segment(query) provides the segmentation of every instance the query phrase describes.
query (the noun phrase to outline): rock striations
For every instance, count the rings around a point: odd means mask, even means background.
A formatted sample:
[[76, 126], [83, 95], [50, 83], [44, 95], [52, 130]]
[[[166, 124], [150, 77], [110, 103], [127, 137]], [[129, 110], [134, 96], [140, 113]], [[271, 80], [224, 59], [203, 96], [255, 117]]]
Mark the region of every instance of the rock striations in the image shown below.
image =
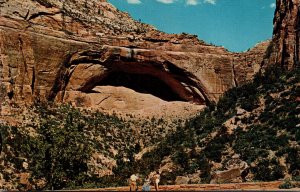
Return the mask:
[[294, 68], [298, 66], [299, 68], [299, 56], [300, 52], [299, 45], [300, 41], [299, 37], [300, 33], [300, 22], [299, 20], [300, 12], [299, 8], [300, 4], [300, 0], [276, 0], [276, 9], [274, 19], [274, 25], [273, 38], [266, 52], [264, 63], [266, 65], [270, 64], [274, 64], [281, 65], [283, 69], [290, 69]]
[[193, 114], [203, 108], [202, 106], [212, 101], [217, 101], [222, 93], [232, 87], [239, 85], [252, 78], [253, 74], [259, 70], [268, 42], [260, 44], [257, 48], [244, 53], [232, 53], [221, 47], [206, 44], [193, 35], [183, 34], [168, 34], [158, 31], [152, 26], [135, 21], [126, 13], [121, 12], [104, 0], [93, 0], [89, 1], [79, 0], [66, 1], [52, 0], [0, 0], [0, 75], [7, 100], [20, 104], [29, 104], [35, 101], [42, 101], [71, 102], [75, 106], [112, 112], [132, 113], [149, 115], [160, 114], [166, 114], [171, 108], [178, 112], [189, 111]]

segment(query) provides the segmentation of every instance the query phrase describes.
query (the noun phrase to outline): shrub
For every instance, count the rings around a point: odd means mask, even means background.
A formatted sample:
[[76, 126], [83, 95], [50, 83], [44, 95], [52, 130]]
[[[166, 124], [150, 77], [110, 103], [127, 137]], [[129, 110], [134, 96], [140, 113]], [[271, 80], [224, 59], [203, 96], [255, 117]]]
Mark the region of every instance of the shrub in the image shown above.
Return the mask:
[[269, 161], [265, 159], [266, 160], [260, 160], [256, 167], [254, 167], [252, 168], [252, 172], [253, 172], [255, 176], [254, 177], [255, 180], [266, 181], [271, 181], [272, 179], [271, 175], [271, 171], [272, 171], [269, 166]]
[[289, 180], [285, 180], [284, 183], [280, 184], [279, 187], [281, 189], [290, 189], [294, 187], [294, 186]]
[[296, 175], [298, 176], [293, 176], [293, 179], [292, 177], [293, 181], [300, 181], [300, 175]]
[[183, 168], [186, 169], [188, 166], [189, 157], [188, 154], [183, 151], [183, 148], [180, 148], [180, 149], [176, 151], [172, 158], [172, 160], [178, 164]]

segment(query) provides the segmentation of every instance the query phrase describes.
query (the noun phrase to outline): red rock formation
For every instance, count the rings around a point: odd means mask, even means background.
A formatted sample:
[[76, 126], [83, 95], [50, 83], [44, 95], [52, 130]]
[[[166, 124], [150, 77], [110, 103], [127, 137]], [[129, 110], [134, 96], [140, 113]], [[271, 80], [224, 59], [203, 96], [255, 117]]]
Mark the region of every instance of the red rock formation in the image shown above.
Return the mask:
[[[247, 53], [235, 54], [229, 52], [223, 48], [208, 45], [201, 41], [195, 36], [186, 34], [171, 35], [160, 32], [148, 25], [137, 22], [130, 18], [128, 14], [121, 12], [105, 1], [87, 1], [79, 0], [62, 2], [57, 0], [25, 0], [21, 2], [16, 0], [4, 1], [0, 4], [0, 76], [8, 97], [13, 101], [19, 103], [31, 103], [35, 100], [53, 100], [63, 102], [72, 102], [77, 106], [109, 110], [124, 110], [124, 112], [132, 112], [131, 105], [136, 105], [135, 110], [143, 110], [145, 106], [150, 106], [154, 100], [146, 94], [151, 94], [161, 99], [154, 108], [166, 110], [172, 108], [169, 104], [180, 113], [187, 108], [194, 113], [202, 108], [198, 106], [211, 101], [215, 101], [228, 89], [250, 79], [256, 70], [254, 66], [259, 66], [261, 62], [260, 56], [263, 55], [266, 44]], [[141, 102], [116, 95], [107, 100], [108, 104], [102, 105], [106, 94], [102, 94], [101, 86], [123, 86], [136, 91]], [[115, 79], [127, 78], [116, 83]], [[114, 87], [111, 87], [110, 93], [115, 93]], [[125, 91], [126, 94], [136, 94], [131, 91]], [[171, 102], [183, 102], [179, 106]], [[116, 102], [116, 108], [109, 107]], [[142, 83], [132, 87], [137, 81]]]
[[258, 44], [253, 48], [246, 52], [242, 53], [237, 53], [234, 55], [233, 68], [234, 66], [235, 79], [234, 86], [238, 86], [248, 81], [261, 69], [261, 65], [263, 61], [265, 55], [265, 51], [268, 46], [269, 46], [270, 42], [271, 41], [265, 41]]
[[280, 66], [285, 69], [291, 69], [299, 65], [299, 55], [300, 51], [299, 46], [300, 39], [299, 38], [300, 21], [299, 20], [300, 14], [299, 10], [300, 2], [299, 0], [276, 0], [276, 8], [274, 20], [274, 25], [273, 38], [269, 47], [266, 53], [266, 58], [264, 62], [265, 65], [272, 64], [276, 64]]

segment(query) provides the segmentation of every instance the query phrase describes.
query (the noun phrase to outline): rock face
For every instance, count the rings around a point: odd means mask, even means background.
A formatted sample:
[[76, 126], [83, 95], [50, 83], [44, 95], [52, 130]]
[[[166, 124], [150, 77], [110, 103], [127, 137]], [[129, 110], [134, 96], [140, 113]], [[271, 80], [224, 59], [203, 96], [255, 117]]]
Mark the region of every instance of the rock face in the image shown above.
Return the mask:
[[299, 38], [300, 21], [299, 20], [300, 14], [299, 10], [300, 2], [299, 0], [276, 0], [276, 8], [274, 20], [274, 25], [273, 38], [267, 50], [264, 65], [273, 64], [281, 65], [280, 66], [285, 69], [291, 69], [299, 66], [299, 52], [300, 54], [299, 43], [300, 39]]
[[190, 115], [202, 109], [200, 106], [212, 101], [217, 101], [221, 94], [228, 89], [249, 80], [259, 68], [268, 43], [264, 43], [246, 53], [237, 54], [228, 52], [225, 48], [208, 45], [191, 35], [186, 34], [172, 35], [160, 32], [148, 25], [132, 20], [129, 15], [121, 12], [104, 0], [85, 1], [81, 0], [68, 1], [48, 0], [25, 0], [21, 2], [16, 0], [9, 1], [0, 1], [0, 82], [7, 99], [18, 104], [29, 104], [38, 100], [50, 100], [58, 102], [70, 102], [77, 106], [108, 111], [120, 111], [124, 113], [152, 113], [156, 111], [164, 115], [170, 109], [175, 109], [180, 115], [182, 111], [190, 111]]
[[200, 175], [201, 171], [197, 171], [196, 173], [187, 175], [188, 176], [177, 176], [175, 182], [176, 185], [189, 184], [197, 184], [201, 183], [201, 180]]
[[187, 177], [181, 176], [177, 176], [175, 182], [176, 185], [187, 184], [189, 184], [190, 179]]
[[266, 49], [269, 45], [271, 41], [265, 41], [258, 44], [253, 48], [246, 52], [242, 53], [236, 53], [234, 56], [234, 62], [233, 64], [235, 76], [234, 82], [236, 87], [248, 81], [253, 78], [254, 74], [255, 74], [260, 71], [261, 67], [265, 54]]
[[248, 166], [246, 162], [239, 159], [239, 154], [238, 156], [237, 154], [233, 156], [232, 159], [227, 162], [226, 166], [225, 166], [227, 170], [221, 171], [216, 171], [212, 176], [211, 184], [212, 183], [231, 183], [229, 182], [236, 183], [241, 182], [244, 180], [248, 173]]

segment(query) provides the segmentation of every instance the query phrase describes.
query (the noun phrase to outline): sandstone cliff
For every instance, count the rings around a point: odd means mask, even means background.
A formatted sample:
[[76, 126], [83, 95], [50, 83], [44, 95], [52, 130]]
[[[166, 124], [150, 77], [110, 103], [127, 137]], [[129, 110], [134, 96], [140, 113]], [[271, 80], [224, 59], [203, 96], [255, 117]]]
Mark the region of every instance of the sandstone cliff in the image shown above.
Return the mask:
[[273, 64], [281, 65], [280, 66], [285, 69], [291, 69], [299, 66], [299, 52], [300, 54], [299, 45], [299, 32], [300, 26], [299, 17], [300, 11], [299, 13], [300, 0], [276, 0], [276, 8], [274, 20], [274, 25], [273, 38], [267, 50], [264, 65]]
[[[204, 105], [209, 102], [216, 101], [224, 91], [250, 79], [260, 66], [267, 43], [255, 51], [239, 54], [231, 53], [223, 48], [205, 44], [194, 36], [186, 34], [171, 35], [160, 32], [148, 25], [132, 20], [129, 15], [121, 12], [104, 0], [98, 1], [87, 1], [79, 0], [69, 1], [47, 0], [25, 0], [21, 2], [16, 0], [0, 1], [0, 50], [1, 54], [0, 65], [0, 75], [8, 100], [21, 104], [42, 100], [49, 100], [61, 102], [70, 102], [79, 107], [100, 109], [106, 111], [120, 111], [124, 113], [134, 113], [139, 114], [148, 113], [152, 114], [158, 112], [164, 115], [171, 108], [181, 111], [190, 110], [192, 114], [202, 109], [199, 105]], [[125, 87], [125, 89], [114, 89], [120, 86]], [[131, 95], [134, 97], [124, 97], [124, 95]], [[111, 86], [108, 90], [107, 86]]]
[[[296, 25], [285, 25], [299, 16], [295, 15], [298, 1], [277, 1], [274, 35], [272, 42], [262, 42], [249, 51], [242, 53], [232, 53], [223, 48], [206, 44], [195, 36], [186, 34], [168, 34], [158, 31], [151, 26], [134, 21], [128, 14], [119, 11], [104, 0], [91, 1], [77, 0], [68, 1], [52, 0], [0, 0], [0, 101], [2, 105], [0, 120], [5, 119], [7, 124], [19, 126], [16, 121], [23, 123], [31, 131], [23, 133], [34, 134], [33, 127], [37, 125], [35, 113], [26, 108], [21, 112], [14, 108], [14, 103], [21, 105], [29, 105], [36, 101], [69, 102], [78, 107], [103, 110], [110, 113], [119, 112], [131, 117], [135, 115], [173, 117], [185, 117], [195, 114], [203, 108], [206, 103], [217, 100], [228, 89], [243, 84], [252, 78], [254, 74], [261, 69], [261, 63], [265, 64], [280, 63], [287, 69], [295, 66], [294, 52], [298, 46], [291, 36], [295, 37], [292, 28]], [[171, 154], [172, 150], [178, 151], [166, 138], [174, 132], [181, 121], [171, 125], [144, 118], [136, 121], [128, 121], [128, 125], [119, 123], [114, 127], [116, 119], [103, 116], [104, 121], [89, 120], [82, 124], [88, 127], [95, 122], [101, 124], [92, 131], [101, 131], [98, 135], [90, 130], [90, 139], [95, 138], [100, 147], [91, 159], [91, 164], [97, 168], [90, 171], [98, 177], [112, 174], [112, 167], [121, 165], [115, 159], [127, 162], [134, 149], [140, 160], [147, 150], [153, 153], [155, 147], [161, 151], [165, 151]], [[204, 151], [212, 160], [215, 150], [224, 164], [235, 150], [241, 154], [239, 147], [245, 144], [249, 149], [243, 154], [243, 159], [262, 156], [251, 149], [257, 149], [242, 140], [235, 144], [236, 149], [230, 148], [231, 144], [221, 145], [222, 140], [227, 142], [227, 135], [236, 134], [234, 138], [240, 138], [243, 130], [250, 126], [248, 122], [253, 120], [251, 114], [260, 117], [258, 113], [254, 113], [238, 108], [235, 117], [228, 119], [220, 119], [221, 115], [230, 116], [229, 110], [223, 107], [211, 114], [216, 116], [205, 121], [200, 119], [195, 129], [199, 144], [192, 152], [198, 154]], [[4, 169], [8, 175], [20, 174], [17, 165], [27, 169], [29, 164], [12, 163], [11, 158], [24, 158], [18, 151], [22, 139], [12, 137], [11, 144], [6, 146], [1, 163], [5, 163]], [[244, 96], [239, 98], [238, 107], [257, 107], [251, 95], [257, 86], [250, 86], [250, 89], [239, 89], [238, 93]], [[155, 157], [147, 156], [152, 160], [162, 159], [156, 162], [165, 174], [178, 169], [169, 155]], [[194, 129], [192, 125], [184, 130], [189, 130], [186, 137], [179, 131], [175, 141], [184, 140], [179, 146], [183, 154], [190, 151], [181, 148], [187, 142], [193, 141], [189, 131]], [[282, 96], [277, 99], [290, 99], [295, 107], [296, 88], [288, 88], [294, 97]], [[13, 185], [15, 180], [4, 178], [0, 174], [0, 181]], [[219, 163], [213, 163], [213, 169], [221, 168]], [[286, 120], [282, 125], [291, 125], [290, 119]], [[126, 174], [121, 174], [121, 181], [125, 181]], [[204, 165], [210, 162], [200, 161], [199, 165]], [[197, 173], [197, 180], [204, 178]], [[265, 98], [273, 100], [273, 94]], [[145, 170], [145, 165], [141, 164], [141, 170]], [[275, 137], [275, 144], [281, 143]], [[260, 99], [261, 104], [267, 99]], [[220, 131], [211, 130], [219, 127]], [[261, 133], [263, 137], [269, 133]], [[263, 127], [262, 131], [270, 130]], [[63, 121], [67, 118], [58, 118]], [[263, 110], [262, 106], [257, 110]], [[250, 165], [255, 168], [256, 164]], [[38, 114], [43, 115], [44, 111]], [[168, 178], [166, 174], [163, 178]]]
[[260, 43], [259, 43], [253, 48], [246, 52], [242, 53], [236, 53], [233, 58], [233, 64], [234, 70], [235, 76], [234, 74], [235, 80], [235, 84], [233, 85], [237, 86], [241, 85], [253, 78], [254, 74], [255, 74], [260, 71], [262, 62], [265, 55], [266, 48], [270, 45], [270, 41], [265, 41]]

